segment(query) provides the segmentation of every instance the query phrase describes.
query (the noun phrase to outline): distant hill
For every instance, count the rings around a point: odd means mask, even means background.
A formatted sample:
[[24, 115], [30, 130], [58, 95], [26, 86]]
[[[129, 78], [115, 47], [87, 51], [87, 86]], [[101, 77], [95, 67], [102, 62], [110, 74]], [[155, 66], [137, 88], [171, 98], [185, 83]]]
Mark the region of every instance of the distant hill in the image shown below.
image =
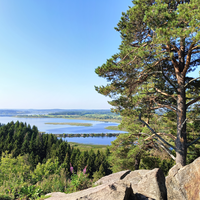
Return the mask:
[[65, 110], [63, 109], [0, 109], [0, 115], [7, 115], [11, 116], [16, 115], [23, 115], [38, 114], [47, 114], [51, 112], [61, 112]]
[[111, 112], [110, 109], [97, 110], [97, 109], [92, 110], [82, 109], [0, 109], [0, 116], [3, 115], [11, 116], [22, 115], [48, 115], [46, 114], [53, 115], [80, 115], [78, 116], [91, 115], [95, 114], [104, 115], [108, 115], [117, 116], [117, 114]]
[[71, 109], [73, 110], [69, 110], [61, 111], [53, 113], [48, 113], [51, 115], [86, 115], [90, 114], [88, 115], [95, 114], [99, 114], [103, 115], [101, 114], [112, 115], [116, 115], [116, 114], [111, 112], [110, 109], [102, 110], [92, 110], [76, 109]]

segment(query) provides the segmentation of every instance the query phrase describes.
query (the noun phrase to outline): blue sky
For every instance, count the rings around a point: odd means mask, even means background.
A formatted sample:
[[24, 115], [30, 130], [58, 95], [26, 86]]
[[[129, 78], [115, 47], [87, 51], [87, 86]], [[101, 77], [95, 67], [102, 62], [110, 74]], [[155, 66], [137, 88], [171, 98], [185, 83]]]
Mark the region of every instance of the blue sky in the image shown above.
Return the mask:
[[131, 0], [104, 0], [100, 1], [90, 0], [61, 0], [57, 1], [53, 0], [0, 0], [0, 63], [1, 67], [0, 90], [1, 94], [0, 103], [0, 108], [38, 108], [52, 108], [75, 109], [83, 108], [88, 109], [100, 109], [111, 108], [107, 102], [109, 99], [97, 93], [94, 88], [94, 85], [101, 85], [107, 82], [96, 75], [94, 71], [96, 67], [100, 66], [112, 55], [117, 52], [121, 40], [119, 35], [114, 29], [121, 17], [122, 11], [126, 11], [131, 4]]
[[22, 108], [27, 109], [49, 109], [53, 108], [70, 109], [106, 109], [111, 107], [107, 102], [109, 99], [97, 93], [94, 88], [94, 85], [105, 85], [106, 81], [96, 75], [94, 71], [96, 67], [100, 66], [117, 51], [120, 43], [120, 34], [113, 29], [121, 18], [121, 13], [126, 10], [132, 5], [131, 0], [104, 0], [100, 1], [90, 0], [61, 0], [57, 1], [53, 0], [0, 0], [0, 63], [1, 67], [0, 90], [1, 94], [0, 103], [0, 109], [18, 109]]

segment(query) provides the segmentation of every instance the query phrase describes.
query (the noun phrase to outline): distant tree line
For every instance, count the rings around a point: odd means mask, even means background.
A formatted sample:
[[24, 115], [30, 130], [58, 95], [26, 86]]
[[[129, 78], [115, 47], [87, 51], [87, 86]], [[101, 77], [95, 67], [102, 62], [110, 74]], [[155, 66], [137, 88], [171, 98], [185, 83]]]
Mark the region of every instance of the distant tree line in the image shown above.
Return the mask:
[[62, 134], [53, 134], [56, 135], [58, 137], [65, 137], [63, 138], [68, 137], [114, 137], [119, 136], [120, 133], [87, 133], [89, 134], [85, 133], [71, 134], [64, 133]]
[[49, 113], [49, 115], [79, 115], [83, 116], [81, 115], [94, 114], [102, 114], [111, 115], [115, 115], [117, 114], [113, 113], [109, 110], [70, 110], [68, 111], [64, 111], [52, 113]]

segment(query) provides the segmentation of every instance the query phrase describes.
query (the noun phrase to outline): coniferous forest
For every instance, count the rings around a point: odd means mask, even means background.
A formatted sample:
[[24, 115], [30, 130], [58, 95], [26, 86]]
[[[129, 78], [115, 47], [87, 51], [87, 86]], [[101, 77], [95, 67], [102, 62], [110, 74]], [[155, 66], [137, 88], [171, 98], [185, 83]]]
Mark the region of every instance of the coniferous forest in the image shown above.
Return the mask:
[[95, 182], [98, 178], [111, 173], [107, 159], [109, 152], [108, 148], [105, 152], [98, 151], [94, 152], [92, 149], [89, 151], [81, 151], [77, 148], [71, 147], [67, 142], [57, 138], [57, 137], [52, 134], [40, 134], [36, 126], [31, 127], [25, 123], [20, 122], [11, 122], [6, 125], [1, 125], [0, 130], [0, 152], [1, 156], [0, 169], [0, 197], [11, 198], [9, 199], [25, 198], [32, 197], [30, 198], [38, 197], [43, 194], [56, 191], [65, 192], [72, 192], [92, 186], [92, 178]]

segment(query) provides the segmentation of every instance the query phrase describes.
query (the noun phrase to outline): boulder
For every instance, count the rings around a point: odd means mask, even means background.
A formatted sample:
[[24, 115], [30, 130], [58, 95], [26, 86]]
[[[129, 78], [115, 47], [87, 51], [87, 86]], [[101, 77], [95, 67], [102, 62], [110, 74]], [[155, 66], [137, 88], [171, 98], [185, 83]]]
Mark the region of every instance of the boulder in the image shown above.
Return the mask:
[[124, 177], [125, 177], [132, 171], [128, 170], [124, 170], [126, 171], [122, 171], [108, 175], [103, 177], [97, 181], [96, 180], [95, 185], [107, 184], [110, 183], [110, 184], [120, 180], [124, 179]]
[[136, 170], [129, 173], [122, 181], [128, 183], [130, 183], [135, 197], [139, 200], [155, 199], [158, 200], [167, 200], [167, 192], [165, 184], [165, 177], [161, 169], [155, 168], [157, 169], [151, 170]]
[[[54, 193], [49, 193], [45, 195], [45, 199], [52, 200], [66, 200], [66, 196], [67, 194], [59, 192], [52, 192]], [[48, 197], [49, 196], [51, 197]]]
[[[158, 200], [167, 200], [167, 190], [165, 184], [165, 177], [161, 169], [157, 168], [155, 168], [147, 173], [143, 176], [141, 181], [138, 183], [137, 190], [137, 194], [141, 194], [147, 197]], [[133, 192], [135, 193], [134, 189], [133, 187]]]
[[143, 176], [144, 176], [149, 172], [152, 170], [134, 170], [136, 171], [131, 171], [123, 180], [124, 182], [128, 182], [131, 183], [132, 186], [137, 186], [138, 183], [142, 180]]
[[170, 169], [169, 174], [166, 178], [166, 183], [168, 198], [168, 200], [195, 200], [200, 199], [200, 157], [197, 159], [192, 163], [183, 167], [180, 164], [176, 165]]
[[180, 163], [171, 168], [165, 182], [165, 178], [163, 172], [158, 168], [151, 170], [136, 170], [132, 172], [128, 170], [109, 175], [102, 178], [95, 184], [102, 184], [95, 187], [69, 194], [65, 194], [59, 192], [47, 194], [52, 196], [47, 200], [113, 200], [196, 200], [200, 199], [200, 157], [192, 163], [183, 167]]
[[128, 170], [112, 174], [104, 177], [95, 183], [98, 184], [102, 184], [95, 187], [69, 194], [54, 193], [48, 194], [52, 196], [47, 200], [57, 200], [55, 199], [64, 200], [121, 200], [166, 200], [165, 177], [160, 169], [155, 169], [153, 170], [137, 170], [132, 172]]
[[109, 184], [105, 184], [97, 186], [98, 187], [91, 188], [77, 192], [69, 194], [64, 194], [50, 193], [46, 195], [51, 195], [51, 197], [47, 199], [50, 200], [108, 200], [135, 200], [134, 196], [133, 195], [130, 197], [132, 190], [130, 186], [130, 184], [126, 184], [121, 182], [114, 182], [116, 183]]

